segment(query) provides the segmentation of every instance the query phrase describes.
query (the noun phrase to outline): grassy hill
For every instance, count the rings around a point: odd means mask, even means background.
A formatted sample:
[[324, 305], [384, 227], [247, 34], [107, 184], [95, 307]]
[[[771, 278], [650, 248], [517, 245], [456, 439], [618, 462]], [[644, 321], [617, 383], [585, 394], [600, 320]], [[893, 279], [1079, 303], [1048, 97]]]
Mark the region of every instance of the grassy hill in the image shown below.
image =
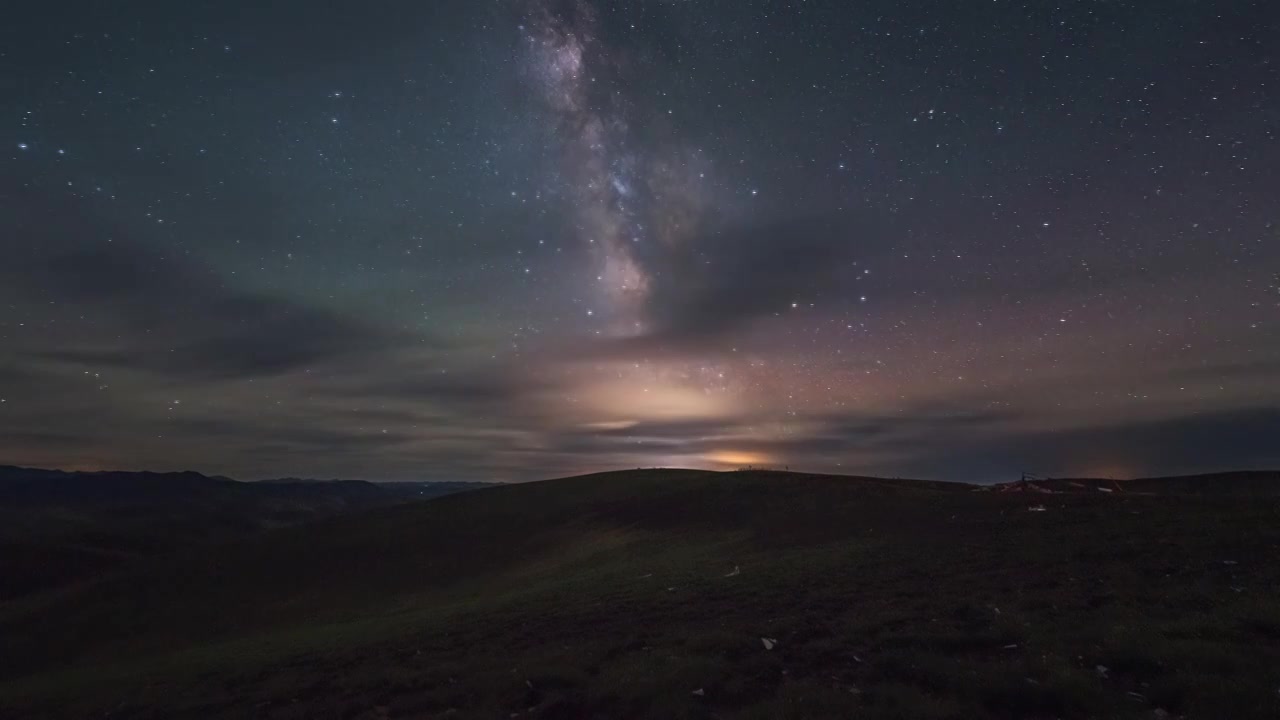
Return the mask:
[[975, 492], [971, 486], [763, 472], [714, 473], [672, 470], [611, 473], [489, 489], [324, 520], [153, 559], [124, 574], [0, 604], [0, 717], [277, 717], [284, 718], [483, 717], [995, 717], [1275, 717], [1280, 710], [1280, 501], [1274, 496], [1079, 493], [1052, 495]]

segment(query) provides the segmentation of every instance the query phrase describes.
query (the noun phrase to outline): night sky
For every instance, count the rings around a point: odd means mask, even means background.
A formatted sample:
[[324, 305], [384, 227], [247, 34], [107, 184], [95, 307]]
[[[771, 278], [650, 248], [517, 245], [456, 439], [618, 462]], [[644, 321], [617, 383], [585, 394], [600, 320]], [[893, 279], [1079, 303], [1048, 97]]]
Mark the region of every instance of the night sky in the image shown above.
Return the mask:
[[295, 476], [407, 480], [520, 480], [623, 467], [753, 465], [964, 480], [1015, 480], [1020, 472], [1117, 476], [1280, 466], [1280, 5], [1272, 0], [1022, 2], [661, 0], [452, 0], [366, 3], [228, 2], [25, 3], [8, 9], [0, 38], [0, 463], [83, 469], [192, 469], [244, 478]]

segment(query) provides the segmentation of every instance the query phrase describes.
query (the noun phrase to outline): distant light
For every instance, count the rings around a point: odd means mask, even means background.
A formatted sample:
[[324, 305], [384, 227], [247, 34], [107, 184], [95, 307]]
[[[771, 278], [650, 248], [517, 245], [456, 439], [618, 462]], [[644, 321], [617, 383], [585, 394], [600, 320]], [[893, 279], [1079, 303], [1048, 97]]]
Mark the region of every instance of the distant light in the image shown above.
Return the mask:
[[17, 144], [18, 149], [24, 151], [28, 149], [29, 147], [27, 143], [21, 142]]

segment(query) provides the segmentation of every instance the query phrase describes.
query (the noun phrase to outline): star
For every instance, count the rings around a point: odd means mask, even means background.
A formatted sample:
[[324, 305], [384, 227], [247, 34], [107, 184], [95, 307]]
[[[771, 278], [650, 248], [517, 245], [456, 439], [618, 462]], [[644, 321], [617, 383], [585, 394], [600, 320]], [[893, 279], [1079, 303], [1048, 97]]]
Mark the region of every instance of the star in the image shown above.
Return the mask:
[[[984, 482], [1022, 456], [1051, 472], [1091, 472], [1065, 436], [1128, 455], [1132, 473], [1163, 471], [1185, 457], [1202, 466], [1265, 465], [1277, 370], [1280, 243], [1277, 128], [1259, 104], [1275, 93], [1268, 3], [1108, 3], [1104, 25], [1166, 34], [1197, 27], [1193, 54], [1174, 43], [1104, 43], [1089, 3], [999, 3], [990, 17], [938, 3], [928, 23], [894, 3], [806, 2], [807, 13], [759, 13], [758, 3], [718, 3], [705, 43], [681, 40], [713, 17], [700, 3], [521, 0], [517, 12], [496, 12], [486, 3], [406, 3], [394, 13], [309, 13], [307, 33], [281, 33], [246, 0], [226, 0], [227, 25], [189, 4], [171, 3], [141, 25], [116, 3], [103, 5], [100, 32], [72, 34], [56, 23], [30, 23], [5, 46], [23, 78], [2, 96], [14, 151], [0, 168], [7, 231], [22, 252], [0, 263], [0, 375], [39, 404], [15, 395], [0, 433], [39, 424], [42, 434], [10, 451], [86, 464], [153, 462], [270, 477], [306, 470], [392, 479], [424, 466], [450, 477], [526, 479], [617, 464], [678, 462], [713, 467], [719, 441], [806, 455], [815, 470], [910, 471]], [[251, 438], [314, 426], [315, 452], [264, 454]], [[194, 421], [167, 450], [146, 443], [160, 412]], [[63, 386], [109, 360], [111, 397]], [[1024, 63], [993, 62], [1066, 39], [1071, 45]], [[643, 444], [618, 453], [627, 422], [644, 429]], [[414, 441], [364, 448], [379, 428]], [[113, 447], [103, 446], [90, 419], [112, 423]], [[576, 423], [601, 427], [609, 442], [586, 442]], [[993, 101], [995, 85], [1037, 91]], [[418, 419], [447, 414], [449, 431]], [[888, 428], [851, 440], [848, 428]], [[1211, 449], [1196, 438], [1239, 438]], [[1205, 92], [1180, 93], [1187, 77]]]

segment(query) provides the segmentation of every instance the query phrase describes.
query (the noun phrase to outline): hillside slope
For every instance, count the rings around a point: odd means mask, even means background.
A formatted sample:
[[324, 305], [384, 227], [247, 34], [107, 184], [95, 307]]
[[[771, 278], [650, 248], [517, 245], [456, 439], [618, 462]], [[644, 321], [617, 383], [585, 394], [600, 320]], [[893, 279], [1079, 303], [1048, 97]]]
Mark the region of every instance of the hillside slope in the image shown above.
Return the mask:
[[639, 470], [496, 488], [322, 521], [157, 561], [129, 576], [0, 605], [0, 712], [46, 717], [279, 717], [830, 717], [1151, 717], [1156, 710], [1191, 717], [1274, 717], [1280, 653], [1280, 603], [1270, 589], [1280, 585], [1280, 508], [1274, 500], [1088, 494], [1034, 497], [972, 492], [970, 486], [772, 473]]

